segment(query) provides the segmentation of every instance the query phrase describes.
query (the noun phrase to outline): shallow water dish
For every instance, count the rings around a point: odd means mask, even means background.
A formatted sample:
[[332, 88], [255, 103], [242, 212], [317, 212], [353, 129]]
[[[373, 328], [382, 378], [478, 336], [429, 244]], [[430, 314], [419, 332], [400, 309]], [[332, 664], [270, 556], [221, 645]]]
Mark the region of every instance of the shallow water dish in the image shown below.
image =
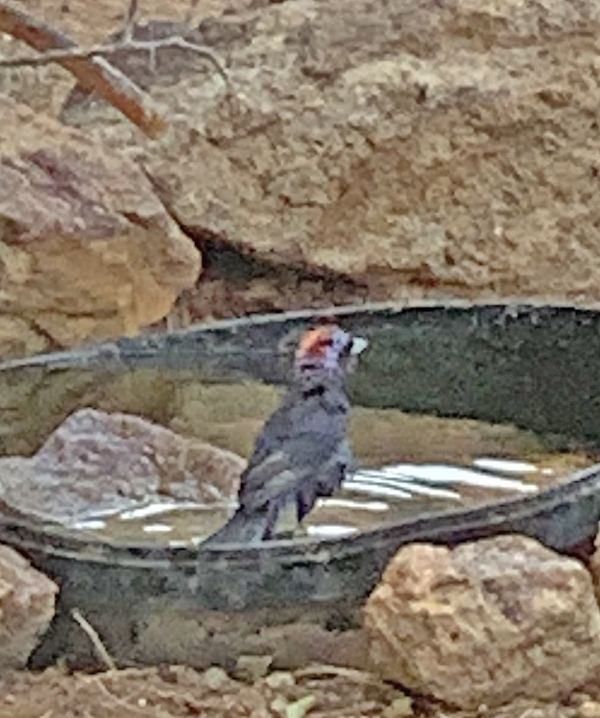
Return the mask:
[[[269, 622], [277, 622], [277, 609], [288, 621], [312, 611], [324, 616], [352, 614], [375, 583], [398, 546], [417, 539], [450, 543], [512, 530], [528, 534], [559, 550], [567, 550], [594, 535], [600, 512], [600, 465], [595, 465], [553, 489], [479, 508], [459, 509], [338, 539], [308, 539], [272, 542], [260, 548], [231, 547], [201, 551], [152, 544], [132, 545], [104, 542], [90, 535], [7, 515], [0, 517], [0, 541], [15, 547], [61, 584], [59, 615], [40, 654], [43, 663], [65, 650], [64, 629], [71, 609], [78, 607], [107, 638], [117, 656], [146, 656], [134, 647], [141, 625], [148, 626], [161, 611], [188, 617], [203, 612], [255, 612], [269, 608]], [[401, 308], [385, 305], [340, 308], [333, 312], [345, 328], [368, 338], [370, 344], [348, 389], [355, 405], [511, 423], [539, 432], [556, 432], [600, 445], [600, 313], [564, 307], [454, 305]], [[237, 382], [253, 378], [270, 384], [285, 382], [294, 341], [316, 312], [298, 312], [207, 324], [180, 332], [110, 342], [77, 351], [56, 353], [0, 364], [0, 439], [6, 448], [30, 438], [27, 433], [46, 435], [69, 412], [79, 407], [77, 387], [94, 385], [151, 368], [167, 374], [192, 373], [205, 382]], [[172, 654], [166, 649], [153, 654], [153, 660], [171, 660]]]

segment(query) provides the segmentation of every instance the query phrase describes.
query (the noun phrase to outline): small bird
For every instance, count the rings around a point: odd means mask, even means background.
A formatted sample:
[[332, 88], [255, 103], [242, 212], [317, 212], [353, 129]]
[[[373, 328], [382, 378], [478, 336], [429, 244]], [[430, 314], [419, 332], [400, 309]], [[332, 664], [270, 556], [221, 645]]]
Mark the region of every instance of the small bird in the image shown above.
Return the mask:
[[329, 323], [310, 329], [302, 338], [296, 350], [292, 383], [281, 405], [269, 418], [255, 441], [254, 451], [241, 477], [239, 493], [239, 508], [223, 527], [205, 541], [203, 545], [231, 543], [254, 543], [271, 538], [279, 515], [286, 505], [294, 503], [299, 524], [313, 507], [318, 497], [332, 495], [338, 488], [354, 461], [347, 435], [349, 422], [350, 405], [344, 389], [344, 380], [355, 364], [355, 358], [367, 345], [367, 340], [352, 336], [335, 324]]

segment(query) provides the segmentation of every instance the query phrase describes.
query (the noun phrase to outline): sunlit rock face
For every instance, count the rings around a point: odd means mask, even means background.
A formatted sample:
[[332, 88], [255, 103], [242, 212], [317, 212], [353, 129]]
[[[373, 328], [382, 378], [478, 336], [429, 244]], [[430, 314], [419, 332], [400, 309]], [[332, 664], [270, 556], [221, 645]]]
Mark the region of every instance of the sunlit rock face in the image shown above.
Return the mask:
[[[600, 141], [594, 109], [600, 96], [597, 46], [588, 39], [600, 29], [600, 5], [594, 0], [541, 0], [537, 3], [476, 1], [374, 3], [370, 1], [253, 3], [231, 0], [214, 5], [198, 3], [198, 22], [191, 26], [189, 38], [209, 47], [225, 60], [234, 92], [228, 92], [215, 68], [183, 53], [160, 56], [154, 76], [144, 56], [125, 53], [116, 61], [170, 110], [171, 128], [158, 142], [146, 140], [106, 106], [70, 107], [63, 117], [120, 148], [138, 152], [150, 174], [162, 184], [170, 211], [203, 242], [217, 237], [222, 246], [241, 251], [252, 263], [217, 261], [184, 303], [193, 317], [374, 299], [432, 296], [512, 296], [600, 300], [600, 210], [596, 201]], [[99, 29], [85, 27], [89, 10], [60, 15], [58, 0], [47, 0], [57, 18], [85, 38]], [[147, 8], [139, 37], [178, 32], [175, 8], [170, 28]]]

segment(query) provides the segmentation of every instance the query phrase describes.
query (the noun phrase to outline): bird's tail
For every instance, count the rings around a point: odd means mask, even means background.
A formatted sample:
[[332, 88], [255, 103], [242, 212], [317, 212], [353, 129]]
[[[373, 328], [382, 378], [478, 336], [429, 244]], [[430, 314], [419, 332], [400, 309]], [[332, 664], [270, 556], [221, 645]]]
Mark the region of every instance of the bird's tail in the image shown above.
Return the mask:
[[266, 506], [264, 510], [249, 512], [240, 507], [224, 526], [205, 540], [200, 546], [205, 547], [234, 543], [253, 544], [269, 538], [274, 524], [272, 513]]

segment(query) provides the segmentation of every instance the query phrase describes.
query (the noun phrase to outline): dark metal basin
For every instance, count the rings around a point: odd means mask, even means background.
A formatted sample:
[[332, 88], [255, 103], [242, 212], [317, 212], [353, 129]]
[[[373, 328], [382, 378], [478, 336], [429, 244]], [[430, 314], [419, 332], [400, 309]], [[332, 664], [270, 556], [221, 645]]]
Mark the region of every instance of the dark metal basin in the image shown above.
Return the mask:
[[[568, 487], [561, 486], [531, 498], [389, 526], [344, 540], [303, 540], [272, 542], [259, 549], [240, 547], [195, 551], [190, 549], [101, 543], [88, 536], [7, 516], [0, 518], [0, 540], [17, 548], [62, 585], [59, 617], [40, 653], [42, 664], [66, 650], [65, 628], [69, 610], [76, 606], [102, 628], [117, 656], [146, 658], [133, 647], [140, 630], [162, 611], [203, 620], [216, 612], [243, 612], [275, 623], [279, 614], [288, 621], [313, 612], [326, 622], [334, 616], [351, 616], [377, 581], [387, 561], [401, 544], [416, 540], [435, 540], [449, 543], [505, 531], [522, 531], [562, 550], [593, 535], [600, 513], [600, 465], [572, 478], [581, 495], [557, 516], [556, 504]], [[346, 307], [334, 311], [342, 325], [370, 339], [370, 346], [349, 386], [353, 404], [516, 424], [536, 431], [561, 433], [600, 444], [600, 313], [564, 307], [458, 304], [404, 308], [391, 306]], [[4, 441], [9, 444], [27, 433], [33, 405], [37, 408], [36, 431], [52, 430], [57, 418], [43, 422], [49, 396], [67, 412], [77, 407], [76, 387], [86, 382], [102, 383], [113, 376], [152, 367], [168, 373], [194, 372], [205, 381], [239, 381], [250, 378], [276, 384], [285, 380], [296, 336], [317, 313], [305, 312], [214, 323], [175, 333], [106, 343], [78, 351], [51, 354], [0, 364], [0, 393], [13, 398], [0, 403]], [[154, 658], [171, 661], [173, 655], [166, 649]]]

